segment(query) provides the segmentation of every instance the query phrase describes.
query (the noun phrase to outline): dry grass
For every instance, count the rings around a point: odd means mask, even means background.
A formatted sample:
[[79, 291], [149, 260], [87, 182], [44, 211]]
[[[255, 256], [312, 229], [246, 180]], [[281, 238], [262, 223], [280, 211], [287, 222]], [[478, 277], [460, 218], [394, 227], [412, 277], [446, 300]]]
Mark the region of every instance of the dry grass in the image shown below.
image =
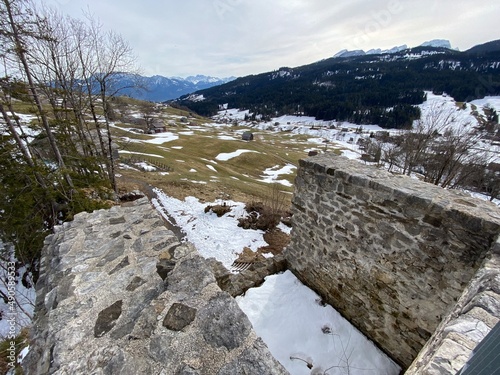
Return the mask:
[[[203, 125], [212, 121], [178, 108], [167, 107], [162, 109], [162, 114], [167, 121], [170, 117], [179, 125], [166, 128], [168, 132], [178, 135], [178, 139], [160, 145], [143, 142], [152, 139], [149, 135], [125, 131], [132, 125], [116, 124], [123, 129], [112, 128], [115, 138], [121, 149], [135, 154], [121, 154], [122, 160], [128, 160], [132, 155], [135, 159], [166, 167], [167, 174], [119, 169], [118, 187], [123, 191], [134, 188], [142, 190], [149, 185], [161, 188], [167, 194], [179, 199], [183, 199], [188, 196], [194, 196], [203, 201], [211, 202], [223, 196], [233, 200], [248, 202], [252, 200], [265, 201], [269, 194], [269, 184], [262, 181], [264, 169], [291, 164], [297, 166], [300, 159], [308, 156], [306, 150], [315, 146], [308, 142], [309, 135], [297, 135], [290, 132], [277, 133], [264, 131], [254, 131], [255, 140], [251, 142], [241, 141], [241, 134], [246, 128], [235, 126], [217, 128]], [[215, 160], [220, 153], [230, 153], [240, 149], [252, 150], [256, 152], [246, 153], [226, 161]], [[280, 185], [280, 189], [286, 194], [286, 205], [290, 204], [293, 188]], [[278, 177], [294, 183], [295, 173]], [[179, 124], [179, 116], [187, 118], [190, 123], [195, 125]], [[139, 155], [144, 154], [158, 155], [154, 156]], [[227, 140], [228, 135], [234, 140]]]

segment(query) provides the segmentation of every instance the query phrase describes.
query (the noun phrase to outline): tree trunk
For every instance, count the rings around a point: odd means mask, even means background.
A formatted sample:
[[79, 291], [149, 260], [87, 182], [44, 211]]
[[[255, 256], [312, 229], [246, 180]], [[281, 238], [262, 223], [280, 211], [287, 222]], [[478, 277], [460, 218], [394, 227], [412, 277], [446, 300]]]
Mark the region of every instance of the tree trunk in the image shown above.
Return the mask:
[[33, 100], [37, 108], [41, 118], [42, 124], [59, 167], [64, 171], [63, 173], [66, 181], [72, 189], [74, 186], [72, 180], [68, 173], [65, 171], [65, 164], [53, 134], [51, 130], [40, 99], [37, 93], [26, 57], [17, 26], [15, 22], [11, 7], [11, 4], [9, 0], [3, 0], [6, 7], [9, 23], [12, 33], [13, 41], [15, 45], [16, 54], [20, 61], [27, 78], [30, 91], [33, 97]]

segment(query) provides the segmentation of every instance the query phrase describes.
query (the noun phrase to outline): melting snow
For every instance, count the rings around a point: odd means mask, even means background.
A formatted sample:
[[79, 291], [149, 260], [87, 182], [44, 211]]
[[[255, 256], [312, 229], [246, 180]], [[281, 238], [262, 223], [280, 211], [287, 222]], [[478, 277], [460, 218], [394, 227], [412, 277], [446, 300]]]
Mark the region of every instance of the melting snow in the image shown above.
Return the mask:
[[163, 156], [155, 154], [151, 154], [138, 152], [122, 150], [119, 150], [119, 153], [122, 154], [133, 154], [147, 156], [151, 157], [164, 158]]
[[231, 153], [222, 153], [218, 155], [215, 159], [221, 161], [227, 161], [233, 158], [240, 156], [241, 154], [249, 152], [258, 153], [257, 151], [241, 149]]
[[216, 168], [211, 165], [206, 165], [207, 168], [217, 173], [219, 172], [215, 169]]
[[156, 135], [148, 135], [154, 139], [147, 140], [143, 140], [143, 142], [147, 143], [160, 145], [161, 144], [168, 142], [174, 141], [179, 139], [179, 135], [172, 133], [159, 133]]
[[[230, 201], [223, 201], [232, 208], [231, 212], [219, 218], [214, 212], [205, 213], [205, 208], [209, 203], [202, 203], [194, 197], [188, 197], [183, 201], [167, 196], [160, 189], [155, 189], [158, 198], [152, 200], [155, 207], [169, 220], [169, 216], [175, 220], [175, 224], [181, 227], [186, 236], [187, 240], [193, 243], [204, 258], [213, 257], [222, 262], [226, 268], [230, 268], [232, 264], [237, 258], [237, 254], [241, 253], [244, 247], [248, 247], [254, 251], [263, 246], [268, 246], [263, 237], [264, 231], [248, 231], [237, 226], [237, 219], [246, 216], [245, 203]], [[223, 204], [221, 202], [211, 204]]]
[[289, 186], [290, 187], [294, 185], [287, 180], [277, 180], [278, 176], [284, 174], [293, 174], [293, 169], [297, 169], [293, 164], [288, 164], [282, 168], [278, 165], [267, 169], [263, 172], [264, 174], [262, 181], [268, 183], [279, 183], [285, 186]]
[[398, 375], [401, 369], [372, 343], [329, 305], [323, 305], [319, 296], [300, 282], [289, 270], [282, 274], [268, 276], [262, 287], [249, 289], [244, 296], [236, 298], [238, 304], [249, 318], [256, 332], [264, 341], [275, 358], [293, 375], [307, 375], [312, 374], [305, 361], [311, 363], [313, 372], [319, 374], [347, 374], [356, 375], [377, 374]]

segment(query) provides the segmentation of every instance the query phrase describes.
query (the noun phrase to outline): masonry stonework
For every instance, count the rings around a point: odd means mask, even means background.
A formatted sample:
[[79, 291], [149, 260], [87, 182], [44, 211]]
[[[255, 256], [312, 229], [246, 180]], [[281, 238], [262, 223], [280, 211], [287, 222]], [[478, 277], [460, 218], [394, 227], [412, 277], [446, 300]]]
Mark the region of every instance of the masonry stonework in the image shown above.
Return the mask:
[[500, 213], [496, 205], [469, 197], [463, 193], [447, 190], [404, 176], [393, 175], [383, 170], [330, 154], [324, 154], [301, 161], [296, 181], [293, 209], [294, 224], [291, 242], [285, 252], [289, 267], [305, 284], [314, 289], [358, 328], [395, 359], [402, 367], [407, 369], [443, 319], [456, 309], [457, 302], [486, 259], [491, 256], [500, 228]]
[[239, 373], [284, 375], [288, 372], [272, 356], [267, 347], [255, 333], [248, 319], [231, 296], [219, 288], [209, 264], [190, 243], [180, 243], [172, 231], [166, 229], [160, 216], [147, 199], [142, 199], [109, 209], [75, 215], [74, 221], [55, 228], [55, 233], [46, 238], [41, 261], [40, 277], [37, 283], [36, 314], [31, 332], [32, 336], [29, 353], [22, 363], [27, 375], [64, 374], [129, 375], [142, 374], [177, 375], [198, 375], [207, 374], [230, 375]]

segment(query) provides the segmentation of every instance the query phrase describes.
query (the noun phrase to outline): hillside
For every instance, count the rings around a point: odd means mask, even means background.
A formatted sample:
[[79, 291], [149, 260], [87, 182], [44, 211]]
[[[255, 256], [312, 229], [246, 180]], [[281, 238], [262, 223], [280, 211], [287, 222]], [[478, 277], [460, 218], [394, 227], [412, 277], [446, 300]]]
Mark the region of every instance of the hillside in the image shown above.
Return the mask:
[[414, 106], [423, 103], [425, 99], [424, 91], [449, 94], [459, 103], [481, 98], [486, 95], [500, 95], [500, 51], [496, 50], [482, 53], [461, 52], [441, 47], [421, 46], [393, 53], [331, 58], [308, 65], [295, 68], [283, 67], [276, 71], [242, 77], [223, 85], [195, 92], [197, 101], [192, 100], [193, 96], [184, 96], [178, 102], [202, 115], [214, 115], [223, 104], [230, 108], [248, 109], [252, 113], [268, 118], [284, 114], [300, 114], [326, 120], [348, 121], [357, 124], [377, 124], [386, 128], [407, 128], [420, 114]]
[[476, 54], [500, 51], [500, 40], [495, 40], [479, 45], [475, 46], [468, 50], [466, 52], [470, 54]]

